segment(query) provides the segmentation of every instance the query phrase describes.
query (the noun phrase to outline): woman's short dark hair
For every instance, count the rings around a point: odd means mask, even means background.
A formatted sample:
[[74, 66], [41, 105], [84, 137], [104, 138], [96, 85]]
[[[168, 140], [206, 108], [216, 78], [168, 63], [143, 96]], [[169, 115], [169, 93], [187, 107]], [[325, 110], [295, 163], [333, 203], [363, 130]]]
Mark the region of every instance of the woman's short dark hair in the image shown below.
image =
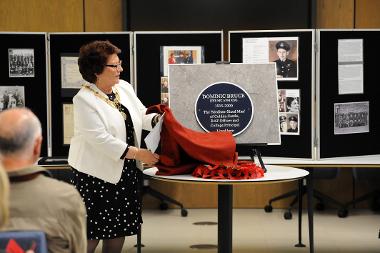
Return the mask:
[[286, 101], [288, 107], [291, 107], [292, 102], [295, 100], [298, 102], [298, 98], [296, 97], [288, 97]]
[[79, 56], [78, 60], [79, 70], [84, 80], [85, 80], [91, 83], [95, 83], [97, 79], [96, 74], [102, 73], [107, 62], [108, 57], [113, 54], [120, 54], [121, 50], [110, 42], [107, 40], [105, 41], [94, 41], [84, 45], [80, 48], [79, 52]]

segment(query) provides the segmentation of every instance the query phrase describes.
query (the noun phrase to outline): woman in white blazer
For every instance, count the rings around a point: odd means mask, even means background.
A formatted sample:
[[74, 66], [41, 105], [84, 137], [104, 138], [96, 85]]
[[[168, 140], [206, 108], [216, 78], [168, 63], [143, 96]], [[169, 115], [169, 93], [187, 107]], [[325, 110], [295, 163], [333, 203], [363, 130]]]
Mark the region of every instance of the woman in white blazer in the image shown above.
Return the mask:
[[152, 165], [158, 161], [159, 157], [148, 150], [139, 148], [142, 129], [151, 130], [160, 117], [156, 114], [146, 114], [146, 107], [141, 103], [130, 84], [118, 78], [123, 70], [121, 61], [118, 56], [122, 51], [108, 41], [95, 41], [81, 47], [78, 61], [79, 69], [83, 78], [90, 83], [85, 84], [73, 99], [74, 109], [74, 136], [71, 141], [68, 161], [74, 172], [73, 182], [79, 191], [86, 205], [87, 213], [87, 224], [88, 252], [94, 252], [100, 240], [103, 240], [103, 252], [121, 252], [125, 237], [136, 234], [142, 222], [141, 213], [141, 200], [139, 194], [139, 187], [142, 179], [141, 162]]

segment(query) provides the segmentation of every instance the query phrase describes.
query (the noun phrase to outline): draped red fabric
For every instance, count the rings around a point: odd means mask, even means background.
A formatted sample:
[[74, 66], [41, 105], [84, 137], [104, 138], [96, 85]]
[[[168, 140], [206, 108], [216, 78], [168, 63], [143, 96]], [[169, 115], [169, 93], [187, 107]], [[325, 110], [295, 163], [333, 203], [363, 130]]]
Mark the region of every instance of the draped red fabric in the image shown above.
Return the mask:
[[233, 166], [237, 164], [236, 144], [231, 132], [198, 132], [187, 128], [181, 125], [175, 118], [169, 107], [162, 105], [156, 105], [148, 108], [147, 113], [157, 113], [161, 114], [166, 113], [161, 132], [161, 144], [160, 161], [156, 166], [158, 169], [157, 175], [165, 175], [188, 174], [192, 173], [195, 167], [201, 164]]
[[192, 174], [195, 177], [206, 179], [215, 179], [232, 180], [253, 179], [260, 178], [264, 176], [264, 170], [253, 162], [249, 161], [239, 161], [236, 166], [229, 167], [222, 165], [212, 167], [208, 165], [198, 165], [195, 169]]

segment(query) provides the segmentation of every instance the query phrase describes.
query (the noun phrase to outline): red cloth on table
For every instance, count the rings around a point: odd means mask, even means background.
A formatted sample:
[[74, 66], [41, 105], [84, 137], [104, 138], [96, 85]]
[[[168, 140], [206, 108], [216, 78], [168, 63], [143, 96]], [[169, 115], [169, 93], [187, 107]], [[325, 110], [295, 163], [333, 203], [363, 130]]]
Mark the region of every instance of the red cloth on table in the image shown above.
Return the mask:
[[156, 166], [158, 169], [157, 175], [162, 175], [191, 174], [197, 165], [201, 164], [218, 165], [222, 164], [228, 166], [236, 165], [237, 161], [236, 144], [232, 133], [227, 131], [219, 132], [200, 132], [189, 129], [181, 125], [175, 118], [169, 107], [161, 104], [149, 107], [146, 113], [157, 113], [162, 114], [165, 112], [164, 120], [161, 132], [161, 146], [160, 159]]

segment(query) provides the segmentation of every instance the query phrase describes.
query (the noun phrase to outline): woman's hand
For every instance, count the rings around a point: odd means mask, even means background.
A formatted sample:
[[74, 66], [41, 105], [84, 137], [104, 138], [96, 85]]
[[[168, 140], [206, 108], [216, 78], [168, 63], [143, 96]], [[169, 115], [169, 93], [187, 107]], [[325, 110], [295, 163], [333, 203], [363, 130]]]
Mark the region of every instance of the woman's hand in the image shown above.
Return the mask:
[[139, 160], [144, 163], [151, 166], [158, 162], [159, 158], [159, 155], [150, 151], [146, 149], [140, 149], [136, 147], [130, 146], [126, 156], [125, 159], [134, 159]]
[[159, 159], [159, 155], [155, 153], [153, 153], [149, 150], [145, 149], [139, 149], [136, 154], [136, 160], [139, 160], [144, 163], [150, 166], [153, 165], [157, 163]]

